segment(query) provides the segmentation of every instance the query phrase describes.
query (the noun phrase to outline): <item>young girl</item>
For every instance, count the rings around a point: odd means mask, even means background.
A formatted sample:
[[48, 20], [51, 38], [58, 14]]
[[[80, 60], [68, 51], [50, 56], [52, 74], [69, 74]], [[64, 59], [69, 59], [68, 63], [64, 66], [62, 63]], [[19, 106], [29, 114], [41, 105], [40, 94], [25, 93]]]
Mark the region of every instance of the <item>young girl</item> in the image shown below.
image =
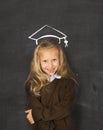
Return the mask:
[[69, 65], [68, 67], [67, 61], [62, 49], [59, 44], [55, 43], [55, 40], [51, 39], [45, 39], [47, 40], [42, 40], [36, 48], [34, 52], [34, 56], [31, 65], [31, 69], [28, 78], [26, 82], [25, 87], [27, 98], [27, 110], [25, 111], [27, 114], [27, 118], [30, 123], [35, 125], [36, 129], [37, 130], [73, 130], [73, 126], [71, 118], [71, 114], [75, 100], [75, 80], [73, 75], [70, 70]]

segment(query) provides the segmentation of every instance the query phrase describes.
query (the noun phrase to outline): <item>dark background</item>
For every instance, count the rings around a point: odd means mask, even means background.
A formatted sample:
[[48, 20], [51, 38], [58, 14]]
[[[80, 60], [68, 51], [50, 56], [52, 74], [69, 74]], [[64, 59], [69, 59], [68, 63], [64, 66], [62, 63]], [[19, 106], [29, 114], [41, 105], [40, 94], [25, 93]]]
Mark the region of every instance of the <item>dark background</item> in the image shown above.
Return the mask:
[[74, 117], [76, 124], [76, 130], [103, 130], [103, 83], [103, 62], [102, 58], [103, 54], [103, 0], [8, 0], [0, 1], [0, 130], [31, 130], [32, 128], [29, 124], [25, 118], [25, 112], [24, 114], [25, 106], [24, 81], [26, 80], [29, 70], [31, 59], [33, 54], [33, 50], [35, 46], [33, 41], [29, 40], [28, 37], [30, 35], [41, 27], [47, 24], [58, 29], [64, 33], [68, 35], [69, 47], [65, 50], [71, 67], [73, 71], [77, 74], [77, 78], [79, 83], [79, 92], [75, 111], [74, 112]]

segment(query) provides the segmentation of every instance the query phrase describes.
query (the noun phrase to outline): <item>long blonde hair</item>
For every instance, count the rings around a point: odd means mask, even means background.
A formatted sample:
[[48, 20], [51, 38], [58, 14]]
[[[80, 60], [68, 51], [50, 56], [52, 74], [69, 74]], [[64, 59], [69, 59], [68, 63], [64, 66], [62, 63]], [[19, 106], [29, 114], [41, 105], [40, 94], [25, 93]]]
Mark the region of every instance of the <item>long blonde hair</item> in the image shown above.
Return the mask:
[[46, 49], [55, 48], [58, 50], [59, 54], [59, 67], [57, 71], [57, 74], [60, 75], [62, 76], [60, 77], [65, 77], [65, 78], [69, 77], [72, 78], [73, 76], [69, 66], [67, 62], [67, 61], [66, 57], [60, 45], [55, 42], [55, 40], [51, 39], [47, 39], [45, 40], [41, 40], [38, 46], [35, 48], [33, 58], [31, 63], [30, 72], [26, 82], [29, 82], [30, 84], [30, 86], [31, 92], [32, 90], [35, 95], [39, 95], [40, 89], [46, 85], [47, 83], [48, 85], [47, 76], [42, 70], [40, 64], [39, 58], [39, 54], [38, 54], [40, 49], [42, 48]]

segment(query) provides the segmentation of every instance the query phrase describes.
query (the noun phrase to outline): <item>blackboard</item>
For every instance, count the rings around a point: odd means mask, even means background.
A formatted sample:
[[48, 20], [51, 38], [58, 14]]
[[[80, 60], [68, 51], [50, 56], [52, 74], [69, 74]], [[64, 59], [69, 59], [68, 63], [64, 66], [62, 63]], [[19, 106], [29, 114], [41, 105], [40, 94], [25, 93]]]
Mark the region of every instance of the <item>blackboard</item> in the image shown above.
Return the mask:
[[103, 98], [102, 94], [103, 88], [102, 86], [103, 82], [103, 62], [102, 58], [103, 52], [103, 13], [103, 1], [101, 0], [47, 0], [42, 1], [38, 0], [21, 0], [11, 0], [7, 1], [1, 1], [0, 8], [0, 70], [0, 129], [17, 130], [23, 129], [28, 130], [33, 128], [28, 124], [25, 118], [25, 114], [24, 112], [25, 108], [25, 104], [24, 83], [27, 77], [29, 70], [30, 64], [35, 46], [34, 42], [28, 39], [28, 36], [41, 27], [46, 24], [48, 24], [64, 32], [68, 36], [69, 46], [65, 49], [68, 59], [70, 65], [73, 71], [76, 73], [79, 84], [79, 91], [77, 103], [77, 108], [75, 111], [75, 117], [77, 130], [102, 130], [103, 126], [102, 122], [103, 118]]

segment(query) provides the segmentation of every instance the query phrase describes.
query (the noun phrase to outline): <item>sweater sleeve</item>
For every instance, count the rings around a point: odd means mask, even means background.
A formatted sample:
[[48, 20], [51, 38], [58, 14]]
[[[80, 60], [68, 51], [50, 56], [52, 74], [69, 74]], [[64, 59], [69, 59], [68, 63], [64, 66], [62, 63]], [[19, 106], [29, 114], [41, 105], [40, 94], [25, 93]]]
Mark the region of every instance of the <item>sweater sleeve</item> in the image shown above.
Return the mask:
[[31, 109], [30, 98], [29, 90], [29, 86], [27, 85], [25, 85], [25, 92], [26, 100], [25, 109], [27, 110]]
[[32, 109], [32, 115], [35, 121], [38, 121], [42, 119], [43, 117], [42, 118], [42, 113], [43, 107], [39, 100], [30, 90], [30, 85], [26, 84], [25, 86], [26, 100], [26, 111], [28, 109]]
[[66, 83], [68, 84], [64, 86], [64, 91], [63, 89], [64, 96], [63, 96], [61, 101], [57, 103], [52, 105], [52, 108], [45, 108], [43, 111], [43, 117], [45, 121], [52, 120], [58, 120], [63, 118], [67, 116], [71, 113], [73, 106], [73, 105], [75, 101], [75, 96], [76, 92], [75, 88], [75, 84], [73, 80], [70, 80]]

